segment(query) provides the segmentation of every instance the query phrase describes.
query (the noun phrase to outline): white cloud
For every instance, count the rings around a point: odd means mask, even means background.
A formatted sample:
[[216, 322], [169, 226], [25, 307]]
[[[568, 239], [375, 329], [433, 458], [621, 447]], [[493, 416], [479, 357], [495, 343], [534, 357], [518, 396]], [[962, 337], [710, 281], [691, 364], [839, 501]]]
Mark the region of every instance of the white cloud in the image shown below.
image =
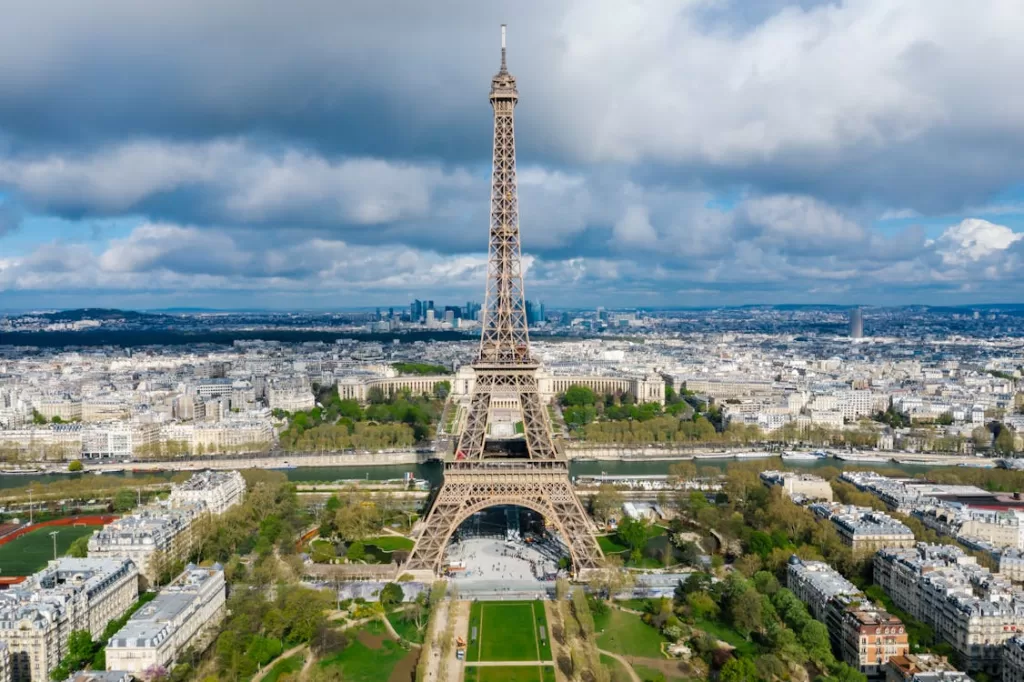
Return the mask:
[[633, 246], [648, 247], [653, 246], [657, 239], [657, 233], [651, 224], [648, 209], [644, 206], [635, 204], [626, 207], [625, 214], [614, 224], [613, 235], [618, 243], [627, 246]]
[[970, 218], [947, 228], [939, 238], [935, 240], [934, 245], [944, 264], [952, 266], [961, 266], [989, 259], [1000, 254], [1008, 249], [1015, 243], [1024, 238], [1024, 234], [1015, 233], [1012, 229], [980, 219]]

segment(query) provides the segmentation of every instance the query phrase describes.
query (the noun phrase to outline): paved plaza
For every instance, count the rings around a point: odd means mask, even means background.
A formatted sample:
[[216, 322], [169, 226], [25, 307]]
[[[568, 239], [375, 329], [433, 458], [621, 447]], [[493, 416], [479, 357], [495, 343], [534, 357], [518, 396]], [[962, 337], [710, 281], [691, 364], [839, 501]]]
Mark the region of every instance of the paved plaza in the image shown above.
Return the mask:
[[446, 555], [446, 563], [450, 565], [462, 565], [466, 569], [453, 572], [452, 579], [458, 583], [474, 581], [496, 582], [501, 581], [510, 584], [534, 583], [538, 585], [553, 580], [558, 571], [556, 559], [550, 545], [545, 546], [520, 540], [512, 541], [489, 538], [471, 538], [449, 544]]

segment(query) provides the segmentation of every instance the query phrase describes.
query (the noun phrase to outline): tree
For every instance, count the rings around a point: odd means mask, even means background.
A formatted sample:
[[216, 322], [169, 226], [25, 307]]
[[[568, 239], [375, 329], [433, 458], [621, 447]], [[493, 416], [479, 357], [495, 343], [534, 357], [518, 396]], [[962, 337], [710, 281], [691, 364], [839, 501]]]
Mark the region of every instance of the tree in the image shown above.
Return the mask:
[[1000, 423], [998, 426], [998, 433], [994, 443], [994, 447], [997, 452], [1002, 455], [1009, 455], [1013, 454], [1015, 450], [1013, 433], [1008, 427]]
[[345, 556], [351, 561], [361, 561], [366, 557], [365, 548], [362, 542], [356, 541], [349, 545]]
[[758, 679], [758, 672], [753, 661], [747, 658], [732, 658], [720, 669], [719, 682], [749, 682]]
[[442, 400], [448, 397], [451, 391], [451, 385], [450, 381], [444, 380], [434, 384], [433, 391], [435, 397]]
[[978, 426], [972, 430], [972, 437], [976, 449], [988, 448], [992, 443], [991, 432], [984, 426]]
[[84, 468], [83, 463], [79, 460], [72, 460], [68, 465], [68, 472], [81, 472]]
[[651, 535], [652, 531], [650, 524], [646, 519], [634, 519], [630, 517], [625, 517], [618, 526], [617, 534], [631, 549], [635, 553], [641, 552]]
[[67, 646], [67, 653], [60, 663], [51, 673], [51, 679], [58, 680], [64, 680], [73, 672], [84, 668], [93, 658], [96, 648], [93, 642], [91, 634], [88, 630], [75, 630], [69, 634]]
[[131, 510], [136, 506], [137, 498], [137, 494], [130, 489], [123, 488], [117, 492], [114, 498], [113, 504], [115, 511], [123, 513]]
[[801, 643], [813, 660], [820, 663], [828, 662], [832, 659], [830, 639], [827, 627], [822, 623], [816, 620], [812, 620], [805, 624], [799, 634]]
[[677, 601], [682, 601], [687, 595], [697, 593], [709, 591], [713, 583], [711, 575], [701, 572], [694, 572], [689, 575], [685, 581], [680, 581], [675, 591], [675, 596]]
[[732, 601], [731, 610], [732, 621], [735, 629], [749, 638], [751, 633], [760, 630], [763, 625], [763, 606], [761, 596], [754, 588], [750, 587]]
[[591, 509], [595, 517], [600, 521], [605, 522], [612, 518], [613, 514], [622, 508], [623, 500], [623, 494], [610, 483], [604, 483], [599, 486], [598, 492], [591, 499]]
[[76, 558], [86, 558], [88, 555], [88, 544], [89, 536], [83, 536], [73, 541], [70, 546], [67, 553], [68, 556]]
[[404, 600], [404, 593], [400, 584], [389, 582], [381, 590], [379, 596], [379, 601], [385, 610], [389, 610], [399, 604]]
[[748, 542], [748, 549], [763, 558], [768, 556], [768, 555], [774, 547], [774, 543], [770, 535], [762, 531], [756, 531], [750, 535]]
[[594, 405], [596, 401], [596, 396], [593, 390], [585, 386], [573, 385], [568, 388], [565, 393], [562, 400], [563, 404], [569, 406], [577, 406]]

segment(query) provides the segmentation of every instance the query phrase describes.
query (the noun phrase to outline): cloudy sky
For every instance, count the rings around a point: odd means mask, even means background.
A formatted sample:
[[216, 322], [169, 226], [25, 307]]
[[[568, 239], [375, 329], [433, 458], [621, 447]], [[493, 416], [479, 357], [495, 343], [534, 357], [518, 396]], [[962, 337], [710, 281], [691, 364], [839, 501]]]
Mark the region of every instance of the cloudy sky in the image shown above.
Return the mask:
[[297, 0], [51, 0], [7, 4], [0, 27], [0, 309], [71, 306], [333, 308], [404, 304], [414, 297], [461, 301], [482, 299], [491, 147], [489, 80], [499, 64], [499, 23], [509, 23], [509, 69], [519, 80], [517, 134], [522, 228], [528, 295], [555, 305], [678, 306], [753, 303], [968, 303], [1024, 301], [1024, 40], [1024, 11], [1019, 0], [521, 0], [515, 3], [446, 0]]

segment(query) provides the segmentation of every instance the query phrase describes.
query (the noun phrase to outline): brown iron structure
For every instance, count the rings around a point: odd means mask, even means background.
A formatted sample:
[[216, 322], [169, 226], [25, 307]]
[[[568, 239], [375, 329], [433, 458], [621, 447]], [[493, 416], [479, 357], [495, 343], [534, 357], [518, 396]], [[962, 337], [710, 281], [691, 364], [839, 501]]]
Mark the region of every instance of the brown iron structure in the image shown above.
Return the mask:
[[[502, 25], [501, 69], [493, 78], [489, 97], [494, 113], [494, 131], [487, 287], [482, 314], [481, 345], [474, 367], [476, 376], [468, 413], [454, 453], [446, 453], [444, 480], [403, 570], [439, 573], [448, 541], [459, 525], [473, 514], [495, 505], [516, 505], [534, 510], [557, 529], [569, 549], [575, 574], [598, 567], [603, 557], [586, 514], [571, 486], [565, 455], [556, 448], [535, 375], [539, 366], [530, 353], [522, 271], [515, 156], [514, 109], [519, 99], [515, 79], [506, 68], [505, 29]], [[519, 407], [523, 436], [497, 437], [492, 432], [496, 406], [499, 402], [505, 414], [509, 405]]]

